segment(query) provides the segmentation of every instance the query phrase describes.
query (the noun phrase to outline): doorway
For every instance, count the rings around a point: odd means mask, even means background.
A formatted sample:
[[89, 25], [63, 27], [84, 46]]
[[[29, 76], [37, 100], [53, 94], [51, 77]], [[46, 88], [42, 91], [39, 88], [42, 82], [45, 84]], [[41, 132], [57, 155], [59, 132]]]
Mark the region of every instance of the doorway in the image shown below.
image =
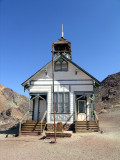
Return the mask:
[[86, 100], [78, 100], [77, 111], [77, 116], [79, 121], [86, 121]]
[[47, 109], [47, 95], [38, 95], [38, 98], [37, 96], [33, 102], [33, 118], [32, 119], [36, 121], [41, 121], [45, 112]]

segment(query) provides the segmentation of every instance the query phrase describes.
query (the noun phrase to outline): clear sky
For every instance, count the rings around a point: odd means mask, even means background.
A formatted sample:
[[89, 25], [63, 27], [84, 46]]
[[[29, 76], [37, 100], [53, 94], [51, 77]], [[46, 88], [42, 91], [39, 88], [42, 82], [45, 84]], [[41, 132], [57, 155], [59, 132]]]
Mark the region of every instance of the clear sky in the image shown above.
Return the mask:
[[72, 60], [100, 81], [101, 81], [109, 75], [120, 71], [120, 0], [0, 0], [0, 83], [8, 87], [21, 94], [25, 94], [21, 85], [21, 83], [31, 76], [33, 74], [51, 60], [52, 56], [51, 53], [52, 47], [52, 43], [58, 40], [61, 36], [61, 28], [62, 22], [64, 25], [64, 38], [68, 39], [71, 43], [72, 53]]

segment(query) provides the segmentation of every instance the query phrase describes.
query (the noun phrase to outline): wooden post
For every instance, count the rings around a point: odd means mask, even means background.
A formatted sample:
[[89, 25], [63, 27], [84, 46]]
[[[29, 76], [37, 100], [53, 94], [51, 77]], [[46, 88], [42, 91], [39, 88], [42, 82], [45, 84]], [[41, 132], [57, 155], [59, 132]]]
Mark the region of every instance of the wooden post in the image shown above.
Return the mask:
[[19, 137], [21, 134], [21, 122], [19, 122]]
[[42, 120], [40, 123], [40, 133], [42, 133]]
[[92, 120], [94, 120], [94, 112], [93, 114], [94, 106], [94, 93], [93, 95], [93, 99], [91, 104], [92, 116]]
[[40, 103], [39, 96], [38, 97], [38, 114], [37, 119], [39, 122], [39, 107]]
[[56, 143], [56, 132], [55, 119], [55, 109], [54, 96], [54, 58], [53, 45], [55, 44], [52, 44], [52, 71], [53, 85], [53, 105], [54, 119], [54, 137]]
[[87, 120], [87, 102], [86, 104], [86, 122]]
[[76, 96], [75, 98], [75, 121], [77, 121], [77, 113], [78, 115], [77, 111], [77, 107]]
[[30, 114], [30, 96], [29, 94], [28, 106], [28, 111], [27, 120], [29, 120]]

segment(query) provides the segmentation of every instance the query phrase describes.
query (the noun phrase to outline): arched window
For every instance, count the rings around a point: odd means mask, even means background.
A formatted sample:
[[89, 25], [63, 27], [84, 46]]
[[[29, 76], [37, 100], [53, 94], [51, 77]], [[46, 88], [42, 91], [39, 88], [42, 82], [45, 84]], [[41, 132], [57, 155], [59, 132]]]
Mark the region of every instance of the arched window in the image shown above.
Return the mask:
[[61, 62], [57, 61], [56, 63], [55, 61], [55, 70], [57, 71], [61, 71]]
[[67, 71], [68, 69], [68, 63], [65, 61], [63, 61], [62, 64], [62, 71]]
[[62, 59], [59, 59], [59, 60], [55, 62], [55, 66], [54, 67], [55, 71], [68, 71], [68, 62]]

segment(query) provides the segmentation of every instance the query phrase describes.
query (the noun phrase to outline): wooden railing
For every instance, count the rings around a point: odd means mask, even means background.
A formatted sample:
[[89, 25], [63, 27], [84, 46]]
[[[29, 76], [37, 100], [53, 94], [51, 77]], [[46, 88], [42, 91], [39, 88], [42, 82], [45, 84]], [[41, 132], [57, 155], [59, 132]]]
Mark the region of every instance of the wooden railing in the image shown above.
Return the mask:
[[24, 121], [27, 116], [29, 111], [28, 110], [20, 120], [19, 123], [19, 135], [21, 131], [21, 125], [23, 121], [23, 119]]
[[75, 121], [77, 121], [77, 111], [75, 109]]
[[95, 110], [93, 112], [94, 114], [94, 118], [97, 124], [99, 130], [99, 119], [97, 114]]
[[45, 117], [47, 113], [47, 112], [46, 110], [43, 116], [41, 121], [40, 122], [40, 131], [42, 134], [42, 124]]

